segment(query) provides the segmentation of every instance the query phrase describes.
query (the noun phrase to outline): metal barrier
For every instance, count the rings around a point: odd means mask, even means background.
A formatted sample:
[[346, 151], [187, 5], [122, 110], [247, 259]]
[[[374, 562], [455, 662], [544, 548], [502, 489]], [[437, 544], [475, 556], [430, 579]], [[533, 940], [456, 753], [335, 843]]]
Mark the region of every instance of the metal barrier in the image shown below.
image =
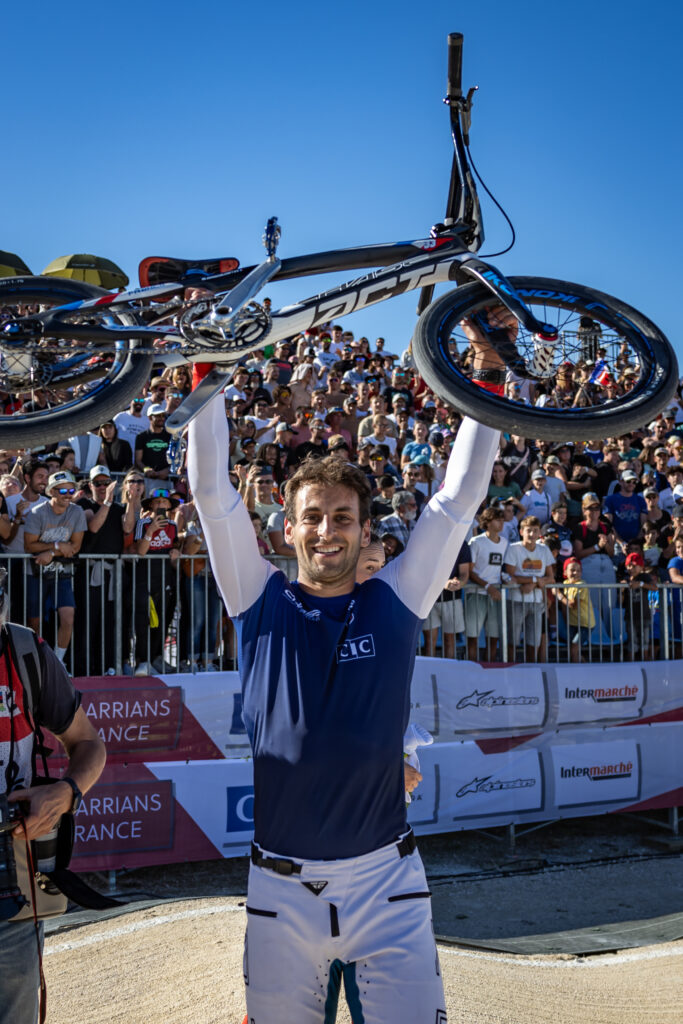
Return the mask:
[[[47, 566], [34, 575], [35, 561], [29, 555], [0, 554], [8, 570], [9, 617], [32, 626], [53, 645], [69, 633], [65, 662], [72, 675], [87, 676], [228, 670], [237, 666], [236, 639], [205, 555], [180, 556], [172, 561], [169, 555], [80, 556], [56, 572]], [[537, 605], [519, 600], [519, 592], [503, 586], [498, 603], [476, 588], [468, 585], [454, 601], [439, 601], [424, 624], [424, 641], [418, 653], [483, 661], [600, 662], [683, 658], [683, 606], [680, 586], [666, 583], [651, 591], [624, 583], [590, 584], [581, 587], [582, 600], [591, 602], [595, 624], [579, 627], [580, 610], [573, 612], [565, 599], [572, 585], [549, 587]], [[268, 559], [291, 579], [296, 577], [297, 559], [273, 555]]]

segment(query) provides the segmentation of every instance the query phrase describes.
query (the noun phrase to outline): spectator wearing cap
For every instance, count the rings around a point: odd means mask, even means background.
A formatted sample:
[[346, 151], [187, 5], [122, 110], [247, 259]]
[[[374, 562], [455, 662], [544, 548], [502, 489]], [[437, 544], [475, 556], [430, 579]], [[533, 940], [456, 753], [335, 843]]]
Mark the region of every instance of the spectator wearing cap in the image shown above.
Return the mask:
[[635, 473], [630, 470], [626, 470], [620, 476], [620, 491], [607, 496], [604, 502], [604, 513], [613, 525], [614, 531], [617, 539], [622, 545], [636, 538], [640, 531], [641, 517], [647, 513], [647, 505], [642, 495], [635, 492], [638, 479]]
[[647, 660], [651, 657], [652, 621], [652, 612], [649, 602], [649, 594], [657, 589], [658, 582], [657, 575], [646, 567], [644, 556], [639, 552], [633, 552], [627, 555], [624, 565], [625, 576], [628, 586], [620, 591], [625, 615], [625, 623], [629, 638], [628, 650], [630, 660], [642, 659]]
[[391, 515], [381, 518], [377, 524], [378, 533], [381, 538], [387, 534], [394, 536], [406, 547], [415, 524], [418, 509], [415, 495], [410, 491], [401, 489], [395, 492], [392, 499], [392, 505], [393, 511]]
[[49, 477], [46, 488], [47, 500], [31, 509], [26, 518], [24, 533], [24, 550], [33, 557], [34, 572], [27, 580], [27, 613], [29, 626], [40, 634], [42, 622], [49, 611], [56, 610], [58, 618], [57, 644], [54, 649], [57, 656], [62, 662], [72, 636], [75, 603], [72, 583], [73, 560], [80, 550], [86, 526], [85, 513], [72, 501], [76, 491], [75, 479], [71, 473], [61, 470]]
[[82, 556], [91, 556], [89, 563], [81, 559], [78, 564], [75, 579], [77, 605], [88, 610], [79, 620], [74, 646], [76, 675], [103, 675], [115, 667], [115, 648], [116, 595], [114, 584], [115, 561], [124, 551], [124, 535], [133, 533], [136, 521], [137, 495], [130, 497], [125, 505], [115, 500], [116, 482], [107, 466], [99, 465], [91, 470], [89, 476], [92, 498], [82, 497], [75, 502], [84, 512], [87, 525], [80, 552]]
[[600, 500], [596, 494], [589, 492], [582, 498], [582, 518], [573, 532], [574, 554], [581, 560], [583, 579], [589, 584], [599, 584], [603, 586], [591, 588], [591, 599], [597, 620], [602, 621], [610, 636], [612, 629], [612, 613], [616, 606], [616, 591], [607, 585], [616, 583], [616, 574], [613, 562], [616, 538], [611, 521], [601, 518], [601, 507]]
[[399, 424], [399, 418], [404, 413], [407, 417], [406, 423], [409, 429], [414, 431], [416, 420], [409, 414], [409, 405], [404, 395], [400, 392], [395, 392], [391, 404], [391, 411], [388, 418], [395, 424], [398, 430]]
[[270, 417], [268, 403], [265, 398], [261, 397], [254, 402], [252, 406], [252, 413], [244, 417], [253, 423], [255, 428], [254, 435], [254, 439], [261, 444], [273, 443], [275, 440], [275, 428], [280, 421], [276, 415]]
[[659, 532], [670, 524], [671, 520], [670, 514], [661, 508], [659, 502], [659, 493], [656, 487], [651, 486], [644, 488], [643, 495], [647, 510], [645, 514], [641, 516], [641, 531], [646, 522], [652, 523]]
[[145, 405], [145, 399], [139, 395], [131, 400], [128, 409], [116, 414], [113, 419], [117, 432], [118, 438], [129, 443], [130, 447], [134, 451], [137, 436], [150, 428], [149, 418], [142, 413]]
[[667, 471], [670, 464], [670, 451], [664, 446], [659, 446], [654, 451], [653, 457], [654, 461], [654, 483], [658, 491], [663, 491], [668, 486], [667, 479]]
[[98, 433], [101, 439], [100, 450], [95, 468], [102, 466], [113, 472], [127, 472], [133, 466], [133, 454], [130, 444], [118, 437], [117, 426], [113, 420], [109, 420], [99, 426]]
[[539, 521], [539, 526], [545, 525], [551, 518], [552, 499], [546, 485], [547, 479], [545, 472], [538, 468], [531, 473], [531, 488], [523, 494], [520, 503], [526, 515], [536, 517]]
[[670, 513], [674, 507], [676, 499], [674, 495], [675, 489], [683, 484], [683, 466], [676, 464], [667, 468], [666, 475], [667, 487], [659, 491], [659, 504], [662, 509]]
[[137, 436], [135, 444], [135, 467], [142, 472], [146, 479], [148, 493], [158, 485], [158, 481], [168, 480], [170, 472], [167, 456], [168, 449], [171, 439], [171, 434], [165, 429], [166, 413], [163, 405], [157, 404], [149, 408], [150, 427], [148, 431], [144, 431]]
[[546, 484], [546, 488], [553, 502], [567, 501], [569, 497], [565, 481], [562, 474], [557, 472], [559, 465], [559, 460], [556, 455], [550, 454], [544, 459], [543, 466], [547, 475]]
[[504, 522], [504, 513], [499, 506], [485, 508], [479, 518], [479, 525], [482, 531], [469, 541], [471, 560], [469, 579], [477, 588], [473, 593], [464, 594], [464, 610], [467, 641], [467, 655], [469, 660], [476, 661], [479, 657], [479, 635], [484, 628], [486, 639], [486, 657], [489, 662], [495, 661], [498, 640], [502, 633], [502, 574], [508, 543], [501, 535]]
[[154, 405], [164, 404], [167, 392], [170, 388], [170, 383], [164, 376], [159, 376], [151, 379], [147, 396], [144, 402], [142, 411], [143, 415], [149, 416], [149, 408]]
[[501, 537], [509, 543], [514, 543], [520, 541], [519, 528], [519, 520], [517, 514], [517, 501], [513, 498], [509, 497], [501, 499], [495, 499], [492, 504], [497, 505], [501, 508], [504, 514], [504, 520], [501, 532]]
[[[176, 585], [175, 570], [179, 553], [178, 530], [169, 513], [180, 504], [167, 488], [157, 486], [142, 502], [142, 513], [135, 526], [134, 541], [135, 552], [142, 560], [135, 565], [135, 620], [134, 633], [135, 643], [136, 675], [150, 675], [163, 669], [162, 653], [165, 634], [174, 614]], [[150, 556], [168, 556], [163, 558]]]

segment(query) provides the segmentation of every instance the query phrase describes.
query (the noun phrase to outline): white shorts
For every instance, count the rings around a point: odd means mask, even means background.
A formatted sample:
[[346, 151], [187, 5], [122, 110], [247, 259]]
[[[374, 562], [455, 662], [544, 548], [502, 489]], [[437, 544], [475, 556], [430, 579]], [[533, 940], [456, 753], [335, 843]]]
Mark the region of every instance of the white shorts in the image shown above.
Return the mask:
[[458, 598], [453, 600], [438, 601], [432, 608], [424, 625], [425, 629], [436, 629], [440, 627], [445, 634], [456, 634], [464, 632], [465, 626], [462, 601]]
[[[401, 858], [396, 843], [365, 855], [334, 861], [305, 861], [289, 859], [301, 866], [301, 874], [283, 875], [251, 863], [248, 889], [244, 968], [248, 1019], [256, 1024], [321, 1024], [334, 1019], [342, 981], [353, 1024], [428, 1024], [446, 1022], [444, 993], [432, 927], [430, 900], [423, 866], [417, 850]], [[259, 850], [266, 857], [276, 856]]]

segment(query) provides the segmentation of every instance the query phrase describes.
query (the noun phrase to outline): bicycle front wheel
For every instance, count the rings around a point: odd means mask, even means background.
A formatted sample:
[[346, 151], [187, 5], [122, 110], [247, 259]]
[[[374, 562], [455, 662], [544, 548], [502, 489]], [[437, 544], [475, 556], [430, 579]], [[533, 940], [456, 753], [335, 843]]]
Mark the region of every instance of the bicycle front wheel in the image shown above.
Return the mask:
[[[125, 337], [125, 331], [105, 350], [97, 344], [71, 342], [61, 331], [67, 324], [130, 325], [137, 321], [131, 312], [112, 314], [104, 310], [75, 311], [60, 316], [60, 337], [51, 337], [49, 333], [18, 347], [0, 344], [0, 389], [14, 398], [21, 395], [33, 408], [0, 417], [0, 447], [9, 449], [37, 447], [89, 431], [127, 407], [131, 399], [140, 392], [152, 369], [153, 355], [136, 351], [141, 343]], [[108, 294], [105, 289], [74, 279], [28, 277], [0, 279], [0, 332], [4, 322], [83, 299], [95, 298]], [[47, 394], [48, 406], [43, 408], [35, 396], [39, 391]]]
[[[536, 404], [527, 404], [515, 397], [508, 378], [507, 394], [497, 394], [473, 381], [470, 343], [463, 330], [463, 322], [500, 304], [493, 294], [479, 283], [468, 284], [442, 296], [425, 310], [417, 323], [413, 343], [413, 355], [419, 373], [434, 393], [467, 415], [499, 430], [532, 438], [561, 441], [599, 439], [643, 427], [663, 409], [676, 391], [678, 380], [677, 359], [666, 337], [646, 316], [610, 295], [572, 283], [537, 277], [511, 277], [510, 282], [539, 321], [557, 327], [558, 339], [553, 351], [543, 351], [543, 375], [528, 373], [534, 380]], [[520, 356], [529, 367], [539, 364], [539, 342], [520, 324], [515, 343]], [[621, 375], [624, 383], [615, 383]]]

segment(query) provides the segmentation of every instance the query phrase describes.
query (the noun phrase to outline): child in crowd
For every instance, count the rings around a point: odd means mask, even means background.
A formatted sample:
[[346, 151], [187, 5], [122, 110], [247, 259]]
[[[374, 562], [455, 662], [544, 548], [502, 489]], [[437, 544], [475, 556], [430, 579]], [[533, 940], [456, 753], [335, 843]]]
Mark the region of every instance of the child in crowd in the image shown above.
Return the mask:
[[570, 638], [570, 658], [572, 662], [581, 662], [580, 644], [590, 643], [590, 636], [596, 622], [588, 588], [582, 581], [582, 569], [580, 560], [573, 556], [566, 559], [563, 566], [565, 586], [556, 589], [556, 595], [560, 606], [566, 606]]

